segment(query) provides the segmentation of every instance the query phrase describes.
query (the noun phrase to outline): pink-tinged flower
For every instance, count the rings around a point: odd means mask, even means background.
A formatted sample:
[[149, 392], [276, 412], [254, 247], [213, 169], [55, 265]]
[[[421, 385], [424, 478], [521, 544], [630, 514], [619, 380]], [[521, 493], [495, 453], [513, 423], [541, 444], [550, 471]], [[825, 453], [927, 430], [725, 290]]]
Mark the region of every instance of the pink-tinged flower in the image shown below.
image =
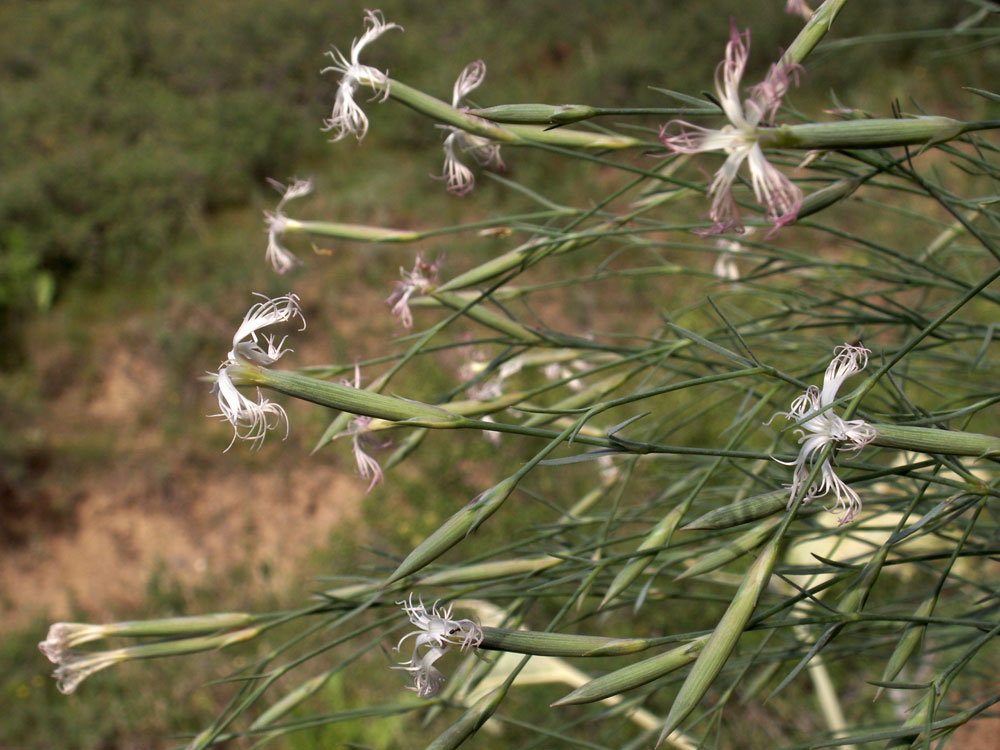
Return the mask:
[[[370, 482], [365, 492], [370, 492], [375, 486], [385, 478], [379, 462], [365, 450], [364, 444], [369, 437], [369, 428], [373, 420], [366, 416], [356, 416], [350, 423], [344, 434], [351, 435], [352, 451], [359, 474], [362, 478]], [[361, 381], [360, 368], [356, 363], [353, 383], [345, 378], [342, 382], [346, 385], [357, 389], [361, 389]]]
[[338, 88], [331, 117], [324, 121], [323, 129], [334, 133], [333, 141], [338, 141], [350, 133], [361, 141], [368, 131], [368, 119], [360, 107], [354, 100], [354, 92], [359, 84], [369, 85], [377, 94], [382, 89], [380, 101], [385, 101], [389, 94], [389, 81], [387, 73], [359, 63], [359, 55], [366, 46], [391, 29], [403, 30], [400, 25], [386, 22], [380, 10], [365, 10], [366, 31], [360, 38], [353, 41], [349, 60], [336, 48], [326, 53], [333, 59], [333, 65], [323, 69], [321, 73], [332, 71], [342, 75]]
[[[445, 159], [443, 171], [439, 178], [445, 180], [448, 191], [458, 195], [464, 195], [471, 191], [476, 183], [471, 169], [458, 159], [457, 152], [469, 152], [480, 166], [489, 166], [501, 172], [505, 167], [500, 155], [500, 145], [480, 136], [468, 133], [458, 128], [446, 127], [449, 132], [443, 144]], [[466, 66], [457, 79], [453, 88], [452, 106], [458, 108], [466, 96], [478, 87], [484, 81], [486, 70], [485, 62], [478, 60]]]
[[286, 438], [288, 434], [287, 415], [282, 407], [268, 399], [257, 388], [257, 401], [252, 400], [241, 393], [231, 378], [229, 370], [236, 365], [270, 366], [290, 350], [284, 347], [285, 337], [276, 342], [274, 335], [258, 336], [258, 331], [275, 324], [289, 322], [296, 318], [302, 321], [302, 331], [306, 326], [297, 295], [290, 294], [271, 299], [259, 294], [265, 300], [251, 307], [233, 338], [233, 347], [216, 374], [216, 382], [213, 389], [218, 395], [220, 413], [216, 415], [230, 422], [234, 429], [234, 437], [226, 451], [239, 439], [251, 441], [251, 448], [259, 448], [268, 432], [284, 424]]
[[403, 268], [399, 268], [402, 280], [395, 283], [396, 288], [386, 301], [391, 307], [391, 312], [398, 317], [404, 328], [409, 329], [413, 324], [412, 314], [408, 303], [413, 294], [422, 294], [432, 287], [437, 281], [437, 275], [444, 257], [440, 257], [432, 263], [425, 261], [422, 255], [418, 254], [412, 271], [407, 271]]
[[[750, 90], [750, 97], [741, 101], [739, 89], [746, 66], [749, 51], [750, 31], [740, 33], [731, 21], [731, 34], [724, 59], [717, 68], [715, 77], [716, 93], [729, 124], [718, 130], [705, 128], [680, 120], [673, 121], [661, 128], [660, 139], [673, 153], [691, 154], [712, 151], [722, 151], [728, 156], [711, 181], [709, 193], [713, 200], [709, 216], [712, 226], [697, 233], [709, 235], [730, 231], [742, 232], [743, 228], [732, 190], [740, 166], [747, 161], [752, 187], [757, 201], [765, 207], [767, 219], [774, 224], [774, 231], [796, 219], [803, 197], [800, 189], [767, 161], [758, 142], [757, 129], [764, 120], [771, 124], [783, 97], [793, 81], [797, 81], [800, 66], [773, 64], [764, 81]], [[674, 135], [669, 132], [672, 125], [680, 127]]]
[[822, 389], [812, 386], [792, 402], [790, 411], [777, 413], [798, 423], [795, 432], [799, 435], [800, 453], [794, 462], [778, 461], [795, 467], [790, 491], [793, 498], [804, 490], [803, 503], [833, 492], [837, 501], [830, 511], [841, 513], [839, 521], [842, 526], [854, 519], [862, 506], [859, 494], [837, 476], [829, 459], [823, 462], [819, 479], [808, 488], [804, 486], [816, 458], [826, 445], [834, 443], [840, 451], [859, 451], [876, 437], [876, 429], [862, 420], [844, 420], [835, 413], [831, 407], [842, 384], [850, 377], [866, 368], [870, 351], [865, 347], [846, 344], [835, 349], [835, 356], [825, 372]]
[[372, 420], [370, 417], [359, 416], [352, 420], [347, 432], [352, 436], [352, 450], [360, 476], [369, 482], [366, 492], [370, 492], [379, 482], [383, 481], [383, 472], [380, 465], [376, 459], [366, 452], [363, 446], [363, 441]]
[[313, 189], [313, 183], [311, 179], [302, 180], [295, 178], [287, 187], [276, 181], [269, 179], [269, 183], [283, 194], [274, 212], [264, 211], [265, 219], [268, 229], [268, 244], [265, 258], [277, 273], [283, 274], [301, 263], [295, 256], [282, 245], [280, 239], [285, 232], [294, 221], [288, 218], [282, 211], [286, 203], [297, 198], [305, 196], [311, 193]]
[[[473, 620], [452, 620], [452, 606], [438, 608], [436, 602], [429, 613], [420, 599], [414, 605], [411, 593], [407, 600], [397, 601], [417, 629], [403, 636], [394, 649], [399, 651], [403, 643], [411, 637], [415, 638], [411, 658], [392, 668], [411, 672], [415, 685], [411, 688], [422, 698], [433, 697], [445, 681], [443, 674], [433, 664], [453, 646], [458, 646], [461, 651], [478, 647], [483, 641], [482, 629]], [[424, 654], [420, 653], [420, 648], [425, 648]]]
[[809, 6], [804, 0], [787, 0], [785, 8], [786, 13], [799, 16], [806, 20], [810, 20], [813, 14], [813, 10]]

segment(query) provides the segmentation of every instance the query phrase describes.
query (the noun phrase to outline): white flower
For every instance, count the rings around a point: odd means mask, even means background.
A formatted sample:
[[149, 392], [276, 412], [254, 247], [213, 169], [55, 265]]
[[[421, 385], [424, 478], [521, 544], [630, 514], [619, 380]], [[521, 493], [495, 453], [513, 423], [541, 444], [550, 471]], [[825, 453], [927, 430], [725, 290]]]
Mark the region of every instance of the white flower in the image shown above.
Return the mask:
[[835, 355], [825, 373], [822, 389], [812, 386], [792, 402], [790, 411], [777, 413], [798, 423], [797, 433], [801, 447], [797, 459], [792, 462], [778, 461], [795, 467], [790, 488], [792, 498], [804, 490], [803, 503], [834, 492], [836, 502], [831, 512], [841, 512], [840, 525], [852, 521], [862, 507], [859, 494], [837, 476], [829, 459], [823, 462], [819, 480], [808, 488], [804, 486], [816, 457], [827, 444], [834, 443], [838, 450], [859, 451], [876, 437], [876, 429], [862, 420], [843, 420], [830, 408], [836, 399], [838, 390], [847, 378], [861, 371], [866, 367], [870, 351], [865, 347], [846, 344], [835, 349]]
[[366, 491], [370, 493], [374, 486], [383, 480], [383, 473], [378, 461], [364, 450], [363, 443], [364, 436], [372, 420], [370, 417], [359, 416], [353, 419], [347, 431], [352, 437], [352, 451], [355, 459], [359, 474], [363, 479], [370, 480]]
[[[757, 201], [765, 206], [767, 218], [774, 224], [773, 232], [796, 219], [803, 197], [800, 189], [767, 161], [757, 139], [757, 129], [765, 118], [771, 122], [792, 80], [797, 80], [799, 66], [773, 64], [763, 82], [752, 88], [750, 98], [741, 102], [739, 88], [748, 58], [750, 37], [749, 30], [740, 34], [731, 20], [731, 34], [724, 59], [717, 68], [715, 78], [716, 92], [723, 110], [730, 123], [719, 130], [705, 128], [682, 121], [674, 121], [661, 128], [660, 139], [672, 152], [690, 154], [711, 151], [723, 151], [728, 156], [710, 184], [709, 194], [713, 199], [709, 217], [713, 223], [711, 227], [698, 233], [708, 235], [731, 231], [742, 232], [743, 228], [732, 190], [740, 165], [748, 162], [752, 187]], [[671, 136], [667, 131], [675, 123], [681, 127], [677, 134]]]
[[[63, 648], [58, 649], [46, 648], [51, 645], [48, 640], [39, 644], [42, 651], [57, 666], [52, 675], [57, 681], [57, 688], [64, 694], [72, 694], [82, 681], [92, 674], [112, 666], [128, 659], [128, 653], [122, 649], [109, 651], [91, 652], [75, 651]], [[50, 629], [49, 637], [51, 641], [52, 633]]]
[[[383, 472], [377, 460], [365, 451], [364, 444], [372, 421], [372, 417], [362, 416], [357, 416], [351, 420], [347, 429], [336, 437], [351, 435], [352, 451], [355, 459], [359, 474], [363, 479], [370, 480], [366, 492], [370, 492], [378, 482], [383, 481]], [[354, 382], [343, 378], [343, 384], [356, 389], [361, 389], [360, 365], [355, 364]]]
[[413, 321], [408, 302], [414, 293], [423, 293], [430, 289], [436, 281], [439, 269], [444, 257], [440, 257], [432, 263], [425, 261], [422, 255], [418, 254], [412, 271], [407, 271], [401, 267], [400, 272], [402, 280], [395, 283], [396, 288], [386, 300], [391, 306], [392, 313], [398, 317], [403, 327], [408, 329], [412, 327]]
[[720, 239], [716, 241], [716, 246], [722, 251], [717, 257], [713, 267], [713, 273], [720, 279], [726, 281], [738, 281], [740, 276], [739, 269], [735, 260], [735, 256], [742, 251], [742, 246], [737, 242], [730, 240]]
[[[445, 139], [443, 146], [445, 157], [444, 169], [439, 177], [445, 180], [448, 191], [458, 195], [464, 195], [473, 189], [475, 181], [472, 171], [458, 159], [456, 151], [469, 152], [481, 166], [491, 166], [501, 172], [505, 167], [500, 155], [500, 145], [480, 136], [468, 133], [458, 128], [447, 127], [449, 134]], [[484, 61], [479, 60], [471, 63], [464, 68], [454, 84], [453, 91], [452, 106], [458, 108], [464, 98], [481, 84], [485, 78], [486, 68]]]
[[[452, 646], [458, 646], [462, 651], [480, 646], [483, 639], [482, 629], [474, 622], [467, 619], [457, 620], [451, 619], [452, 607], [438, 608], [436, 602], [429, 613], [420, 600], [414, 605], [412, 592], [407, 600], [398, 602], [417, 630], [404, 635], [394, 649], [399, 651], [403, 643], [411, 637], [415, 638], [411, 658], [392, 668], [411, 672], [414, 680], [413, 688], [420, 697], [431, 697], [437, 693], [445, 679], [441, 672], [433, 665]], [[420, 652], [421, 647], [426, 649], [421, 656]]]
[[333, 59], [333, 65], [323, 69], [321, 73], [331, 71], [342, 74], [339, 84], [331, 117], [324, 121], [324, 130], [334, 131], [333, 141], [338, 141], [349, 133], [356, 136], [360, 142], [368, 131], [368, 119], [353, 97], [358, 84], [369, 85], [378, 94], [380, 86], [382, 90], [381, 102], [389, 96], [389, 81], [387, 73], [359, 63], [359, 56], [363, 48], [390, 29], [404, 30], [400, 25], [386, 22], [380, 10], [365, 10], [366, 31], [360, 38], [352, 41], [350, 61], [336, 48], [326, 53]]
[[224, 362], [220, 366], [213, 391], [217, 392], [221, 413], [216, 415], [230, 422], [234, 429], [234, 437], [226, 451], [239, 439], [251, 441], [252, 448], [259, 448], [267, 432], [284, 424], [287, 438], [288, 430], [287, 415], [282, 407], [264, 397], [258, 389], [256, 402], [242, 394], [233, 382], [229, 370], [237, 365], [270, 366], [291, 349], [284, 348], [285, 337], [276, 342], [273, 335], [258, 337], [258, 331], [274, 324], [288, 322], [297, 317], [302, 321], [302, 330], [306, 327], [297, 295], [291, 294], [271, 299], [259, 294], [265, 300], [251, 307], [233, 338], [233, 346]]
[[410, 689], [415, 690], [419, 698], [427, 698], [435, 696], [445, 681], [444, 675], [434, 666], [434, 662], [446, 653], [446, 649], [432, 647], [427, 650], [423, 656], [418, 657], [415, 651], [412, 658], [391, 668], [400, 669], [411, 673], [414, 685]]
[[302, 180], [295, 178], [287, 187], [274, 180], [268, 180], [282, 195], [274, 212], [265, 211], [265, 219], [268, 229], [268, 244], [265, 258], [277, 273], [283, 274], [301, 263], [296, 257], [281, 244], [280, 239], [292, 221], [281, 210], [288, 201], [307, 195], [313, 191], [313, 183], [311, 179]]

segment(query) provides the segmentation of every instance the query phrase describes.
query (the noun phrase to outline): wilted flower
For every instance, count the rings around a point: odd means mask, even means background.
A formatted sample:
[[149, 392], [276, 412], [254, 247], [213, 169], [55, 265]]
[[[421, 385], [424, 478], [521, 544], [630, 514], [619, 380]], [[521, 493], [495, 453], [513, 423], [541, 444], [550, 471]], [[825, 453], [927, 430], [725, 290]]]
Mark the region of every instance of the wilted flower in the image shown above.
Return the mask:
[[[486, 138], [468, 133], [458, 128], [448, 127], [449, 133], [444, 142], [445, 163], [441, 178], [445, 179], [448, 191], [458, 195], [464, 195], [473, 189], [475, 181], [472, 171], [457, 158], [456, 150], [469, 152], [481, 166], [490, 166], [501, 171], [505, 168], [500, 155], [500, 145]], [[467, 65], [457, 79], [453, 88], [452, 106], [458, 108], [465, 97], [481, 84], [485, 77], [486, 69], [485, 63], [480, 60]]]
[[90, 652], [66, 650], [58, 654], [58, 658], [53, 658], [52, 654], [45, 652], [51, 661], [58, 665], [53, 674], [57, 682], [57, 688], [64, 694], [70, 694], [74, 692], [81, 682], [92, 674], [129, 659], [129, 654], [123, 649], [108, 651]]
[[[258, 331], [274, 324], [288, 322], [297, 317], [302, 321], [302, 330], [306, 327], [297, 295], [290, 294], [271, 299], [259, 294], [264, 300], [251, 307], [233, 338], [233, 347], [219, 369], [214, 389], [218, 394], [221, 413], [213, 416], [221, 416], [233, 425], [234, 437], [227, 449], [238, 439], [251, 441], [253, 448], [259, 448], [267, 432], [284, 423], [287, 437], [288, 431], [287, 415], [282, 407], [264, 397], [258, 389], [256, 402], [242, 394], [233, 382], [229, 372], [230, 367], [237, 365], [270, 366], [291, 349], [284, 348], [285, 337], [276, 343], [274, 335], [258, 336]], [[266, 350], [261, 346], [266, 343]]]
[[[690, 154], [720, 150], [727, 154], [726, 160], [711, 182], [709, 193], [713, 200], [709, 216], [713, 223], [711, 227], [698, 233], [708, 235], [731, 231], [743, 231], [732, 189], [740, 166], [745, 160], [749, 166], [751, 182], [757, 201], [765, 206], [767, 218], [774, 224], [774, 231], [796, 219], [803, 197], [801, 190], [778, 170], [768, 162], [758, 142], [757, 129], [765, 119], [771, 122], [792, 80], [796, 80], [800, 68], [796, 65], [773, 64], [763, 82], [752, 88], [750, 98], [741, 102], [739, 88], [748, 58], [750, 34], [748, 30], [741, 34], [731, 21], [731, 34], [724, 59], [717, 68], [715, 78], [717, 96], [730, 124], [719, 130], [705, 128], [683, 121], [673, 121], [661, 128], [660, 139], [672, 152]], [[668, 129], [675, 123], [680, 126], [679, 133], [670, 136]]]
[[403, 327], [408, 329], [412, 327], [413, 323], [412, 315], [408, 304], [409, 300], [414, 293], [423, 293], [430, 289], [436, 281], [439, 269], [444, 257], [440, 257], [432, 263], [425, 261], [422, 255], [418, 254], [412, 272], [400, 267], [401, 281], [395, 282], [396, 288], [386, 301], [390, 304], [392, 313], [398, 317]]
[[[410, 659], [394, 667], [412, 673], [414, 682], [413, 688], [421, 698], [431, 697], [436, 694], [445, 680], [441, 672], [433, 665], [452, 646], [458, 646], [462, 651], [480, 646], [483, 639], [482, 629], [470, 619], [451, 620], [452, 606], [438, 608], [436, 602], [429, 613], [420, 600], [414, 605], [411, 593], [408, 599], [399, 602], [412, 623], [418, 629], [403, 636], [394, 649], [398, 651], [408, 638], [415, 637], [412, 655]], [[426, 648], [423, 654], [419, 654], [422, 647]]]
[[310, 194], [313, 189], [313, 183], [311, 179], [302, 180], [295, 178], [287, 187], [274, 180], [268, 180], [270, 184], [283, 194], [279, 201], [274, 212], [265, 211], [265, 219], [268, 229], [268, 244], [265, 258], [278, 274], [283, 274], [301, 263], [296, 257], [281, 244], [280, 239], [291, 222], [281, 210], [288, 201]]
[[64, 655], [71, 648], [96, 640], [102, 639], [113, 632], [113, 628], [106, 625], [98, 625], [79, 623], [71, 623], [59, 622], [50, 626], [46, 640], [39, 643], [39, 648], [52, 663], [60, 663]]
[[845, 524], [851, 521], [862, 508], [859, 494], [837, 476], [829, 459], [823, 462], [819, 480], [808, 488], [803, 488], [816, 457], [827, 444], [835, 443], [838, 450], [859, 451], [876, 437], [876, 429], [862, 420], [843, 420], [830, 408], [836, 399], [838, 390], [847, 378], [861, 371], [866, 367], [870, 351], [865, 347], [845, 344], [835, 350], [835, 355], [825, 373], [822, 389], [812, 386], [792, 402], [790, 411], [777, 413], [798, 423], [800, 453], [794, 462], [778, 461], [795, 467], [790, 491], [793, 498], [804, 490], [803, 503], [834, 492], [836, 502], [831, 512], [841, 512], [840, 523]]
[[353, 97], [358, 84], [369, 85], [377, 95], [380, 86], [382, 90], [381, 102], [389, 95], [389, 81], [387, 73], [359, 63], [359, 56], [364, 47], [392, 28], [403, 30], [400, 25], [386, 22], [380, 10], [365, 10], [366, 31], [360, 38], [352, 41], [350, 61], [336, 48], [326, 53], [333, 59], [333, 65], [323, 69], [321, 73], [332, 71], [342, 74], [331, 116], [324, 124], [323, 130], [334, 131], [333, 141], [340, 140], [349, 133], [355, 135], [359, 141], [366, 135], [368, 128], [368, 119]]

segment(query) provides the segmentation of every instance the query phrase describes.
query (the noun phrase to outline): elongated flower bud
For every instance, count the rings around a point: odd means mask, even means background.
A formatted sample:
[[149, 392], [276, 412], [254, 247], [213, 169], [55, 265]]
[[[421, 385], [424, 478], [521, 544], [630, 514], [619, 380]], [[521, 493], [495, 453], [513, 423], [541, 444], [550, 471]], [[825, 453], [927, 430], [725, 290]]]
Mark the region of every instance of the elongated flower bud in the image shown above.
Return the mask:
[[923, 116], [907, 119], [862, 119], [837, 122], [785, 125], [774, 128], [758, 128], [757, 133], [758, 143], [765, 148], [822, 149], [875, 148], [909, 145], [929, 145], [949, 141], [961, 135], [967, 125], [963, 122], [940, 116]]
[[481, 109], [468, 110], [470, 114], [495, 122], [517, 124], [533, 124], [540, 125], [563, 124], [584, 120], [595, 116], [598, 112], [595, 108], [585, 105], [555, 105], [524, 103], [502, 105]]
[[457, 544], [500, 508], [516, 487], [518, 479], [511, 477], [482, 493], [447, 520], [435, 531], [409, 554], [384, 583], [388, 585], [421, 569]]
[[552, 704], [552, 706], [572, 705], [599, 701], [651, 682], [691, 663], [699, 656], [709, 636], [704, 636], [699, 639], [593, 679]]
[[748, 571], [735, 596], [711, 635], [690, 671], [672, 705], [657, 744], [657, 748], [669, 734], [675, 730], [697, 705], [719, 673], [735, 647], [755, 607], [759, 597], [769, 580], [776, 560], [780, 541], [775, 539], [768, 544]]
[[266, 387], [300, 399], [359, 415], [415, 425], [441, 428], [462, 426], [464, 418], [432, 405], [377, 393], [286, 371], [278, 371], [246, 365], [237, 365], [230, 368], [230, 376], [234, 383]]

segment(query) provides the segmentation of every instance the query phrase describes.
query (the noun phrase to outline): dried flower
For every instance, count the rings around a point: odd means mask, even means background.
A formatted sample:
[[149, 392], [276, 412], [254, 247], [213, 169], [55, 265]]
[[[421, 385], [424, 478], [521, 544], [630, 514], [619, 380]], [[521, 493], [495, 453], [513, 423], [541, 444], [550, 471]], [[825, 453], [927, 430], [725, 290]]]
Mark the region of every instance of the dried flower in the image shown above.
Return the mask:
[[[407, 599], [399, 602], [410, 621], [418, 629], [404, 635], [394, 648], [397, 652], [408, 638], [415, 637], [411, 658], [392, 668], [411, 672], [415, 684], [412, 688], [422, 698], [432, 697], [436, 694], [445, 680], [444, 675], [433, 665], [452, 646], [458, 646], [461, 651], [478, 647], [483, 641], [482, 629], [470, 619], [452, 620], [452, 605], [438, 609], [437, 602], [428, 613], [421, 599], [414, 605], [412, 592]], [[423, 654], [419, 653], [422, 647], [426, 649]]]
[[443, 255], [431, 263], [424, 260], [422, 255], [418, 254], [412, 272], [400, 267], [401, 281], [395, 282], [396, 288], [386, 301], [390, 304], [392, 313], [398, 317], [403, 327], [408, 329], [412, 327], [413, 321], [408, 302], [414, 293], [424, 293], [436, 283], [438, 272], [443, 261]]
[[102, 639], [113, 633], [113, 626], [59, 622], [50, 626], [46, 640], [39, 643], [39, 648], [51, 662], [59, 664], [65, 655], [72, 648], [96, 640]]
[[823, 461], [819, 481], [807, 488], [803, 488], [816, 457], [827, 444], [835, 443], [838, 450], [858, 451], [876, 438], [876, 430], [863, 420], [843, 420], [830, 408], [836, 399], [838, 390], [847, 378], [861, 371], [866, 367], [870, 351], [865, 347], [845, 344], [835, 349], [835, 355], [825, 373], [822, 389], [812, 386], [792, 402], [790, 411], [777, 413], [798, 423], [796, 430], [801, 447], [797, 460], [790, 462], [778, 461], [795, 467], [790, 491], [793, 498], [804, 490], [803, 503], [834, 492], [837, 501], [831, 511], [841, 513], [840, 525], [852, 521], [862, 507], [859, 494], [837, 476], [829, 459]]
[[[444, 168], [440, 178], [445, 180], [448, 191], [458, 195], [465, 195], [474, 188], [475, 180], [472, 171], [458, 159], [456, 151], [469, 152], [481, 166], [491, 166], [501, 172], [505, 167], [500, 155], [500, 145], [480, 136], [468, 133], [458, 128], [448, 127], [449, 133], [444, 142], [443, 147], [445, 158]], [[455, 82], [453, 89], [452, 106], [456, 108], [460, 106], [464, 98], [481, 84], [485, 78], [486, 68], [484, 61], [479, 60], [471, 63], [465, 67]]]
[[57, 682], [58, 689], [64, 694], [72, 694], [82, 681], [93, 674], [128, 659], [128, 653], [123, 649], [109, 651], [87, 652], [67, 650], [59, 654], [57, 659], [46, 652], [52, 662], [58, 665], [53, 674]]
[[258, 331], [274, 324], [288, 322], [297, 317], [302, 321], [302, 331], [306, 326], [297, 295], [291, 294], [271, 299], [259, 294], [264, 300], [251, 307], [233, 338], [233, 346], [226, 359], [220, 366], [213, 391], [217, 392], [221, 413], [213, 416], [219, 416], [230, 422], [234, 429], [234, 437], [226, 451], [238, 439], [251, 441], [252, 448], [259, 448], [267, 432], [278, 427], [283, 423], [288, 435], [288, 419], [283, 408], [264, 397], [258, 388], [256, 401], [249, 399], [240, 392], [232, 380], [228, 369], [235, 365], [269, 366], [291, 350], [284, 347], [285, 337], [276, 342], [274, 335], [258, 336]]
[[333, 59], [333, 65], [323, 69], [321, 73], [331, 71], [342, 74], [339, 84], [331, 117], [324, 121], [324, 130], [335, 132], [332, 141], [338, 141], [349, 133], [356, 136], [360, 142], [368, 131], [368, 119], [353, 97], [358, 84], [369, 85], [377, 95], [381, 86], [382, 90], [381, 102], [389, 96], [389, 81], [387, 73], [359, 63], [359, 56], [363, 48], [390, 29], [404, 30], [400, 25], [386, 22], [380, 10], [365, 10], [366, 31], [360, 38], [352, 41], [350, 61], [336, 48], [326, 53]]
[[[710, 151], [724, 151], [728, 156], [710, 184], [709, 194], [713, 199], [709, 217], [714, 224], [699, 234], [710, 235], [730, 231], [743, 232], [732, 189], [740, 166], [745, 160], [749, 166], [751, 182], [757, 201], [765, 206], [767, 218], [774, 224], [774, 231], [796, 219], [803, 197], [799, 188], [767, 161], [757, 139], [757, 128], [765, 119], [771, 122], [792, 81], [797, 81], [799, 66], [776, 64], [772, 65], [764, 81], [751, 89], [751, 97], [741, 102], [739, 88], [748, 58], [750, 34], [748, 30], [741, 34], [731, 20], [731, 34], [724, 59], [717, 68], [715, 79], [717, 96], [730, 124], [719, 130], [705, 128], [678, 120], [663, 126], [660, 133], [661, 141], [674, 153], [692, 154]], [[674, 123], [680, 126], [679, 132], [671, 136], [668, 131]]]
[[296, 257], [281, 244], [280, 239], [292, 221], [288, 219], [282, 211], [285, 204], [290, 200], [310, 194], [313, 189], [313, 183], [311, 179], [302, 180], [295, 178], [287, 187], [274, 180], [268, 180], [270, 184], [283, 194], [279, 201], [274, 212], [264, 211], [265, 219], [268, 229], [268, 244], [265, 258], [277, 273], [283, 274], [301, 263]]

